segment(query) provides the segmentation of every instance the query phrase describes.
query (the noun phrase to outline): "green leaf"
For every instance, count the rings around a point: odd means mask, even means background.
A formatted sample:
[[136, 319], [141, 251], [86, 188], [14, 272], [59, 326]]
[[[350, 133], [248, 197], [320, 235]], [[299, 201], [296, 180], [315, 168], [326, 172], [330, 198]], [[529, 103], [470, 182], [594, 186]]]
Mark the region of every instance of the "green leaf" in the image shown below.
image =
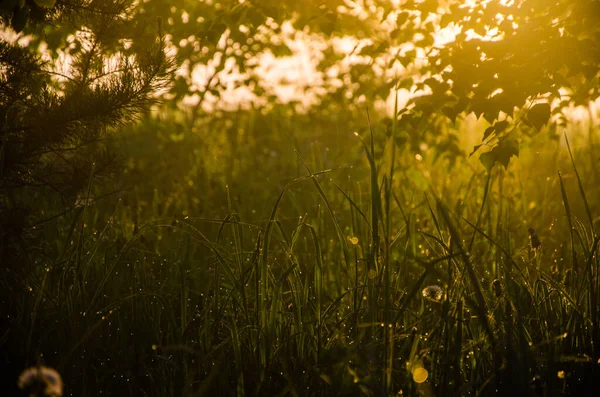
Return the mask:
[[[489, 172], [491, 170], [495, 162], [502, 164], [506, 169], [509, 163], [512, 156], [519, 156], [519, 143], [514, 139], [511, 138], [503, 140], [495, 147], [490, 151], [480, 155], [480, 161]], [[473, 153], [479, 148], [476, 147]]]
[[489, 151], [491, 152], [482, 153], [479, 158], [479, 159], [482, 164], [487, 170], [489, 172], [490, 172], [496, 160], [496, 156], [494, 152], [495, 151]]
[[549, 103], [541, 103], [537, 104], [530, 109], [527, 115], [528, 120], [538, 131], [549, 121], [551, 114], [551, 109]]
[[43, 8], [51, 8], [55, 6], [56, 2], [56, 0], [34, 0], [35, 4]]
[[518, 142], [514, 139], [506, 139], [501, 141], [498, 146], [493, 149], [493, 151], [495, 154], [495, 160], [502, 164], [506, 170], [509, 163], [512, 156], [519, 156], [519, 147]]

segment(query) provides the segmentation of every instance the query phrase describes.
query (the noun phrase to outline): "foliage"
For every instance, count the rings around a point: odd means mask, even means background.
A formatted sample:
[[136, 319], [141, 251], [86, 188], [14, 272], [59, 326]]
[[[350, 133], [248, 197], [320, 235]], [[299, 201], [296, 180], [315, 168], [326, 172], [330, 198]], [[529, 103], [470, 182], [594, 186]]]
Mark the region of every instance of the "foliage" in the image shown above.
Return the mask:
[[[439, 28], [451, 28], [459, 30], [455, 40], [440, 48], [433, 48], [428, 54], [428, 65], [426, 69], [432, 75], [422, 83], [431, 89], [431, 94], [427, 95], [426, 110], [442, 112], [453, 121], [459, 114], [472, 112], [478, 117], [482, 116], [491, 124], [501, 119], [500, 123], [511, 120], [518, 125], [521, 120], [538, 131], [551, 120], [551, 106], [557, 110], [574, 105], [585, 105], [599, 97], [598, 87], [600, 52], [600, 6], [597, 1], [553, 1], [524, 0], [507, 2], [474, 2], [470, 8], [460, 2], [451, 2], [440, 19]], [[517, 152], [503, 148], [514, 145], [511, 128], [493, 131], [497, 144], [493, 154], [482, 156], [481, 161], [489, 167], [491, 156], [506, 166], [511, 156]], [[491, 135], [484, 135], [485, 140]]]
[[[164, 42], [154, 31], [136, 39], [136, 43], [128, 49], [121, 45], [122, 51], [113, 52], [114, 43], [128, 38], [122, 29], [128, 24], [126, 13], [130, 6], [120, 1], [105, 1], [98, 9], [84, 8], [69, 17], [79, 19], [70, 37], [69, 64], [61, 73], [31, 48], [6, 41], [0, 41], [0, 61], [2, 66], [0, 90], [0, 116], [3, 121], [0, 134], [2, 140], [0, 185], [2, 192], [0, 199], [3, 249], [13, 249], [25, 230], [40, 220], [46, 204], [50, 205], [49, 209], [72, 210], [78, 199], [87, 195], [86, 189], [92, 176], [99, 178], [110, 173], [114, 158], [104, 141], [108, 132], [134, 119], [156, 101], [155, 92], [169, 83], [171, 64], [164, 51]], [[54, 16], [59, 21], [63, 16], [59, 9]], [[59, 200], [58, 206], [49, 203]]]
[[[400, 129], [414, 129], [415, 122], [421, 125], [417, 132], [419, 140], [432, 143], [441, 132], [424, 120], [444, 115], [454, 122], [458, 116], [472, 113], [492, 124], [510, 122], [513, 127], [500, 129], [485, 137], [481, 143], [491, 147], [513, 145], [521, 122], [537, 131], [550, 122], [565, 120], [558, 115], [565, 107], [584, 104], [598, 97], [598, 68], [600, 57], [599, 5], [595, 0], [556, 0], [551, 2], [535, 0], [505, 1], [399, 1], [376, 0], [355, 2], [237, 1], [184, 1], [173, 4], [159, 0], [150, 0], [139, 4], [132, 12], [132, 25], [139, 29], [149, 17], [164, 19], [170, 45], [176, 54], [177, 62], [182, 68], [167, 97], [174, 106], [184, 97], [194, 97], [197, 104], [193, 111], [196, 116], [208, 97], [212, 101], [233, 95], [236, 88], [243, 87], [269, 102], [275, 100], [257, 69], [264, 53], [282, 57], [292, 55], [291, 44], [304, 31], [306, 38], [319, 41], [321, 58], [315, 65], [323, 80], [321, 86], [305, 88], [316, 92], [322, 104], [346, 102], [350, 97], [369, 102], [388, 98], [394, 86], [419, 93], [410, 110], [399, 117]], [[46, 40], [52, 52], [64, 46], [69, 30], [51, 28], [36, 40]], [[485, 155], [482, 161], [487, 164], [492, 157], [506, 166], [514, 152], [499, 148], [494, 155]], [[351, 39], [355, 46], [351, 53], [340, 51], [337, 39]], [[56, 5], [61, 11], [75, 6], [69, 1]], [[21, 8], [39, 8], [36, 2], [28, 2]], [[203, 69], [204, 78], [194, 80], [193, 75]], [[96, 2], [88, 1], [83, 6], [93, 6]]]

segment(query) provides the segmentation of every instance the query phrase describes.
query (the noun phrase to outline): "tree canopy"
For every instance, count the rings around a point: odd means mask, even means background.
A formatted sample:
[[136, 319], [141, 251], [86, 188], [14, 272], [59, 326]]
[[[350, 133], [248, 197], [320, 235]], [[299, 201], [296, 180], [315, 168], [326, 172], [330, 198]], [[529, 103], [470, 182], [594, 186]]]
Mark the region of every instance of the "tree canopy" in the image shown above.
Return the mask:
[[[491, 123], [481, 142], [493, 147], [493, 152], [481, 161], [489, 168], [496, 160], [506, 165], [510, 156], [518, 153], [518, 146], [511, 133], [515, 125], [522, 123], [537, 131], [547, 124], [552, 115], [571, 105], [584, 105], [598, 97], [598, 71], [600, 63], [600, 4], [594, 0], [521, 0], [499, 1], [415, 0], [311, 1], [182, 1], [173, 3], [157, 0], [134, 3], [125, 1], [109, 2], [86, 0], [46, 1], [37, 0], [3, 2], [4, 17], [15, 30], [34, 34], [33, 43], [44, 41], [55, 58], [68, 45], [72, 54], [78, 51], [68, 42], [78, 23], [39, 26], [32, 23], [66, 16], [78, 10], [111, 14], [112, 2], [127, 10], [127, 33], [134, 44], [152, 19], [162, 19], [168, 45], [181, 69], [165, 97], [175, 106], [183, 97], [192, 96], [197, 101], [194, 116], [207, 95], [215, 98], [231, 94], [232, 84], [228, 76], [237, 76], [232, 86], [248, 88], [257, 96], [275, 99], [255, 72], [260, 65], [260, 55], [269, 53], [279, 57], [291, 56], [289, 41], [301, 32], [304, 41], [319, 40], [322, 57], [316, 65], [316, 72], [324, 76], [321, 87], [307, 87], [318, 92], [319, 102], [331, 104], [362, 98], [367, 103], [387, 98], [394, 89], [404, 88], [416, 94], [400, 122], [406, 130], [416, 130], [419, 136], [424, 135], [422, 119], [442, 115], [454, 122], [457, 117], [472, 113]], [[113, 52], [125, 51], [125, 42], [105, 34], [104, 43]], [[351, 38], [355, 48], [350, 52], [341, 50], [336, 39]], [[193, 78], [198, 68], [206, 68], [203, 79]], [[293, 31], [284, 31], [283, 26], [293, 26]]]
[[[157, 100], [156, 94], [171, 80], [172, 63], [166, 53], [162, 29], [155, 21], [144, 29], [130, 26], [131, 3], [118, 0], [110, 1], [48, 2], [2, 2], [3, 16], [15, 31], [25, 30], [33, 35], [28, 46], [9, 40], [0, 40], [0, 138], [2, 142], [0, 184], [0, 215], [3, 238], [18, 239], [25, 226], [33, 223], [27, 218], [44, 212], [40, 200], [43, 195], [55, 194], [64, 209], [76, 202], [77, 196], [83, 195], [92, 175], [99, 177], [109, 175], [114, 158], [103, 139], [108, 132], [136, 118]], [[42, 57], [35, 45], [48, 38], [46, 31], [60, 30], [67, 25], [66, 31], [60, 33], [65, 45], [61, 48], [62, 58], [58, 63], [47, 57]]]
[[[437, 119], [453, 121], [470, 113], [490, 123], [474, 153], [486, 148], [479, 159], [489, 171], [497, 162], [507, 167], [511, 157], [519, 153], [518, 129], [527, 137], [545, 128], [548, 123], [560, 123], [563, 108], [586, 104], [599, 96], [600, 40], [600, 2], [592, 0], [455, 1], [451, 0], [397, 1], [388, 0], [340, 1], [183, 1], [171, 3], [160, 0], [134, 1], [63, 0], [14, 0], [1, 3], [0, 14], [6, 25], [29, 44], [1, 41], [3, 143], [3, 184], [18, 186], [41, 184], [76, 195], [83, 187], [93, 165], [97, 176], [102, 164], [110, 164], [110, 156], [103, 145], [93, 145], [105, 129], [126, 123], [158, 99], [177, 108], [185, 97], [195, 99], [189, 116], [192, 124], [206, 99], [234, 95], [240, 86], [253, 94], [256, 107], [278, 100], [260, 74], [261, 56], [289, 57], [294, 40], [308, 45], [317, 43], [318, 56], [313, 60], [319, 83], [302, 89], [315, 95], [314, 107], [334, 108], [340, 104], [358, 107], [387, 99], [395, 90], [404, 89], [413, 93], [408, 105], [396, 115], [400, 132], [415, 145], [439, 135]], [[170, 80], [171, 65], [178, 69], [175, 78]], [[43, 58], [35, 51], [43, 47]], [[443, 146], [454, 147], [450, 139]], [[339, 44], [344, 39], [351, 47]]]

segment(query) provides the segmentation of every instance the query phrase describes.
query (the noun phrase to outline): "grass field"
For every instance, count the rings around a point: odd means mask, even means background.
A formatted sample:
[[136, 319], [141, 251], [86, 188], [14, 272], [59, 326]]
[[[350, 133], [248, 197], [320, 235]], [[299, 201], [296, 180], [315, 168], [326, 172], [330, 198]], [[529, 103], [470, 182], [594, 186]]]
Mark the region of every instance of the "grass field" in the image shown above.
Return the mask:
[[[124, 165], [106, 179], [91, 177], [89, 187], [67, 214], [37, 225], [27, 259], [4, 270], [1, 287], [13, 311], [2, 332], [3, 360], [15, 369], [5, 377], [15, 379], [27, 363], [43, 363], [61, 372], [67, 396], [261, 396], [414, 395], [431, 396], [494, 395], [576, 396], [593, 395], [600, 369], [599, 255], [600, 191], [599, 127], [586, 119], [571, 119], [566, 127], [529, 136], [521, 132], [521, 152], [506, 169], [497, 164], [489, 174], [470, 151], [486, 127], [472, 118], [444, 128], [445, 134], [425, 146], [374, 114], [295, 114], [283, 105], [267, 113], [247, 111], [217, 114], [192, 124], [183, 116], [159, 114], [123, 131], [113, 143], [124, 156]], [[49, 198], [31, 197], [43, 205]]]

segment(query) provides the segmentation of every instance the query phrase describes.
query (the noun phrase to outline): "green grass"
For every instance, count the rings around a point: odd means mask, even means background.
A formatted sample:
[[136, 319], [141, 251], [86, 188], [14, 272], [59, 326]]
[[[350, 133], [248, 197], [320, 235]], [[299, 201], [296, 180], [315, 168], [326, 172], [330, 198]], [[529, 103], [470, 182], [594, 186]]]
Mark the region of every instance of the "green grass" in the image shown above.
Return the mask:
[[[547, 395], [587, 395], [600, 368], [599, 287], [599, 180], [596, 142], [582, 142], [581, 131], [569, 131], [571, 145], [539, 135], [528, 142], [506, 171], [498, 165], [488, 175], [475, 159], [460, 159], [453, 167], [445, 160], [434, 161], [433, 150], [421, 150], [423, 161], [415, 159], [415, 146], [398, 143], [395, 122], [387, 138], [378, 123], [362, 115], [352, 122], [328, 121], [286, 123], [284, 117], [241, 114], [235, 121], [240, 133], [224, 138], [189, 130], [182, 146], [161, 136], [162, 148], [137, 148], [133, 130], [129, 151], [133, 165], [121, 180], [131, 184], [118, 199], [112, 196], [80, 208], [48, 225], [26, 267], [3, 273], [2, 282], [16, 314], [3, 341], [11, 357], [22, 357], [22, 364], [45, 363], [58, 369], [65, 379], [67, 395], [171, 396], [194, 395], [284, 396], [381, 395], [535, 395], [536, 386]], [[534, 227], [543, 244], [537, 251], [529, 246], [527, 227]], [[426, 300], [421, 290], [434, 284], [441, 288], [442, 295]], [[90, 185], [90, 191], [109, 191], [107, 185]], [[214, 155], [198, 156], [198, 143]], [[416, 383], [426, 369], [427, 381]], [[166, 168], [153, 170], [153, 160]], [[152, 137], [139, 137], [152, 146]], [[311, 126], [323, 132], [312, 136]]]

